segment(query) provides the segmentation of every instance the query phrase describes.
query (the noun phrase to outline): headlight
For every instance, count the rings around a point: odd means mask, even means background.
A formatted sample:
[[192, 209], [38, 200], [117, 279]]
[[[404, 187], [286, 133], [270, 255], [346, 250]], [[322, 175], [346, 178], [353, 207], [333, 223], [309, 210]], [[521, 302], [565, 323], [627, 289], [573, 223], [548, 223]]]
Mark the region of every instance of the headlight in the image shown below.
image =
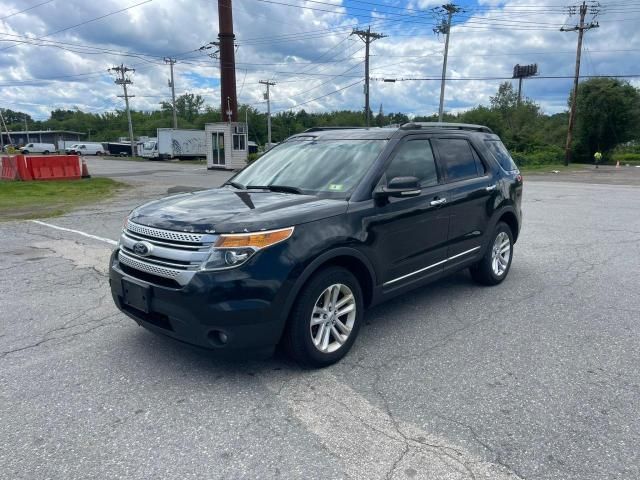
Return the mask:
[[201, 268], [203, 270], [216, 270], [232, 268], [242, 265], [257, 252], [262, 249], [269, 247], [290, 238], [294, 231], [294, 227], [289, 227], [284, 229], [260, 232], [256, 232], [243, 234], [222, 234], [218, 239], [214, 245], [208, 259], [204, 262]]

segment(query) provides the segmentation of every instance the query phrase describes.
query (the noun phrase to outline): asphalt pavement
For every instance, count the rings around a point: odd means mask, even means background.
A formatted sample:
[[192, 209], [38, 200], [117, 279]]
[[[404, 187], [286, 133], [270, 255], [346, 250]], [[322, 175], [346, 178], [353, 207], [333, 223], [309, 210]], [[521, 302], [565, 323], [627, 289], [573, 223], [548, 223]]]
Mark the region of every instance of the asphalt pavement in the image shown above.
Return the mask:
[[640, 242], [640, 190], [631, 169], [576, 180], [537, 175], [525, 176], [524, 225], [508, 279], [497, 287], [478, 287], [466, 271], [370, 310], [351, 353], [337, 365], [318, 371], [304, 370], [280, 355], [268, 360], [222, 360], [143, 330], [113, 306], [106, 276], [107, 260], [125, 215], [137, 204], [167, 194], [168, 189], [217, 186], [230, 176], [228, 172], [208, 171], [201, 165], [89, 159], [91, 174], [109, 176], [133, 185], [113, 199], [53, 219], [0, 223], [0, 479], [152, 478], [263, 479], [279, 478], [426, 479], [640, 479]]

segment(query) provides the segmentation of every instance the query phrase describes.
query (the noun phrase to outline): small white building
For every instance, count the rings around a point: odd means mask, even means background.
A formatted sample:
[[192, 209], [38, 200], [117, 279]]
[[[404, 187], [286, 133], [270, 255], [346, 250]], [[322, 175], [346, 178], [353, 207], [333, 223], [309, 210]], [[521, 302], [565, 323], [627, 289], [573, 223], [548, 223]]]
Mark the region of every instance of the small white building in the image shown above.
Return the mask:
[[234, 170], [243, 168], [247, 165], [248, 147], [247, 124], [240, 122], [220, 122], [220, 123], [205, 124], [207, 160], [207, 169], [223, 169]]

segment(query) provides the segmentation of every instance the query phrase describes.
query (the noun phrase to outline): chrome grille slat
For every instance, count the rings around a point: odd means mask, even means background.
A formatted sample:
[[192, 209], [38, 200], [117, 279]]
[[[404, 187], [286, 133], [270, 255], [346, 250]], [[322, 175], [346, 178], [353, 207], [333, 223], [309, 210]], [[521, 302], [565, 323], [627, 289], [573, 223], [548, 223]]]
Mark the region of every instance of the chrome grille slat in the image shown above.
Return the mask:
[[170, 240], [193, 243], [203, 243], [204, 234], [200, 234], [181, 232], [159, 229], [138, 224], [129, 220], [127, 222], [126, 229], [139, 234], [160, 239]]
[[135, 234], [130, 231], [124, 230], [123, 234], [128, 237], [133, 241], [147, 241], [154, 245], [178, 249], [182, 249], [192, 251], [196, 251], [201, 249], [208, 248], [209, 244], [195, 245], [190, 245], [170, 243], [157, 240], [151, 237], [147, 237], [141, 236]]
[[193, 270], [199, 268], [200, 262], [196, 263], [181, 264], [177, 263], [168, 262], [160, 259], [156, 257], [155, 258], [149, 257], [142, 257], [136, 254], [130, 250], [125, 248], [120, 248], [126, 255], [134, 258], [138, 260], [138, 261], [147, 262], [157, 265], [174, 269], [187, 270]]
[[138, 260], [130, 257], [121, 250], [118, 255], [119, 262], [132, 268], [151, 274], [166, 278], [177, 279], [184, 271], [159, 266], [144, 262]]

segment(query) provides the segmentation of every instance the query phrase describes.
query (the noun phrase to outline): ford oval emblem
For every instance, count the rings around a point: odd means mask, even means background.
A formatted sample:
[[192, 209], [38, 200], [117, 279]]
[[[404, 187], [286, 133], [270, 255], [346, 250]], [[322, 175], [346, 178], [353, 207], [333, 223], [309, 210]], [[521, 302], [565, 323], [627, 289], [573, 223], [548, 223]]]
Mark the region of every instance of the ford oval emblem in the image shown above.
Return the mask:
[[134, 244], [132, 248], [132, 251], [136, 254], [140, 256], [146, 256], [144, 257], [151, 255], [151, 254], [153, 250], [153, 245], [148, 242], [144, 241], [139, 241]]

